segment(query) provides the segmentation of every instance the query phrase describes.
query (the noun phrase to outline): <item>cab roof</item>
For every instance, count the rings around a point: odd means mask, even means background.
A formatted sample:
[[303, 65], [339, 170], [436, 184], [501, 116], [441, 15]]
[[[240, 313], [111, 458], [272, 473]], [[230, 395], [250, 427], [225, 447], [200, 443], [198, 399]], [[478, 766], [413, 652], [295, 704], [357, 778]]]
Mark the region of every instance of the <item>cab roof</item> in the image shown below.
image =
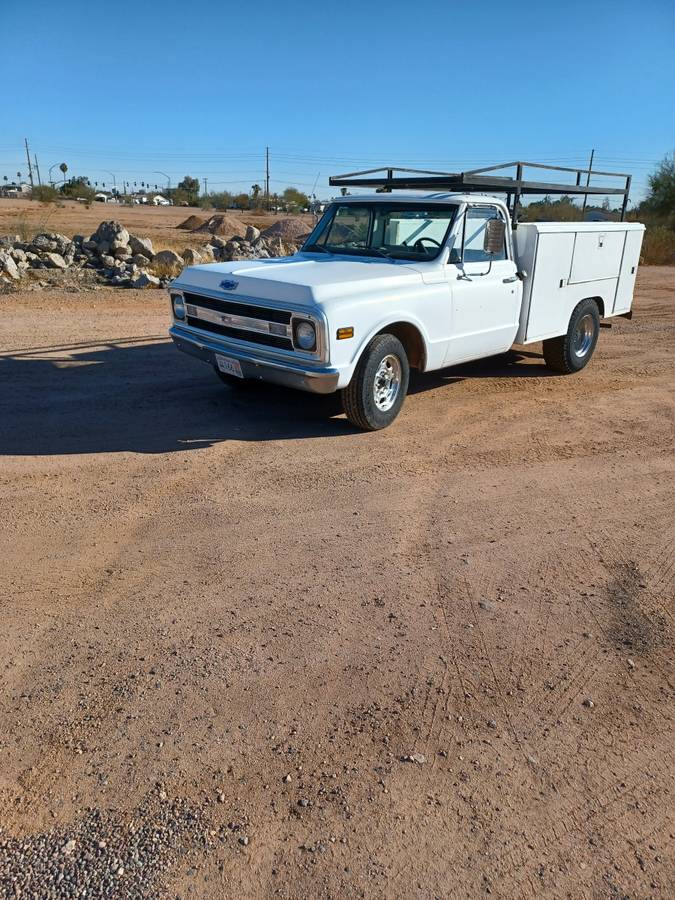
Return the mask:
[[349, 194], [345, 196], [334, 197], [330, 202], [351, 203], [365, 202], [370, 203], [374, 202], [396, 204], [408, 203], [458, 204], [475, 202], [494, 204], [505, 206], [504, 200], [494, 196], [463, 193], [440, 192], [432, 193], [405, 191], [394, 194], [390, 193]]

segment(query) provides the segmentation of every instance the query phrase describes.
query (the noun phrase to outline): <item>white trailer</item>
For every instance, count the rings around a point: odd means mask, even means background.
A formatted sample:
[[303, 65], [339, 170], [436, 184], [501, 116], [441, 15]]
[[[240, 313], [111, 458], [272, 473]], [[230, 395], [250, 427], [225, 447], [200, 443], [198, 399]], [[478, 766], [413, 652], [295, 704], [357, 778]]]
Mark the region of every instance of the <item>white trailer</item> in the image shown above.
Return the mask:
[[[545, 361], [555, 371], [569, 375], [586, 367], [594, 352], [602, 319], [629, 315], [644, 228], [639, 223], [615, 222], [517, 223], [521, 194], [622, 194], [622, 219], [626, 209], [630, 177], [623, 188], [598, 188], [582, 183], [587, 172], [574, 170], [577, 185], [527, 181], [522, 176], [525, 164], [518, 162], [516, 179], [495, 176], [492, 169], [462, 173], [425, 173], [388, 169], [383, 177], [367, 171], [330, 179], [333, 185], [377, 189], [376, 193], [336, 198], [297, 254], [285, 258], [238, 261], [188, 267], [170, 287], [173, 321], [170, 333], [177, 347], [209, 363], [223, 381], [234, 387], [254, 378], [319, 393], [341, 392], [345, 415], [360, 428], [374, 430], [388, 426], [398, 415], [407, 392], [410, 368], [425, 372], [502, 353], [515, 344], [542, 342]], [[433, 188], [433, 193], [410, 192]]]

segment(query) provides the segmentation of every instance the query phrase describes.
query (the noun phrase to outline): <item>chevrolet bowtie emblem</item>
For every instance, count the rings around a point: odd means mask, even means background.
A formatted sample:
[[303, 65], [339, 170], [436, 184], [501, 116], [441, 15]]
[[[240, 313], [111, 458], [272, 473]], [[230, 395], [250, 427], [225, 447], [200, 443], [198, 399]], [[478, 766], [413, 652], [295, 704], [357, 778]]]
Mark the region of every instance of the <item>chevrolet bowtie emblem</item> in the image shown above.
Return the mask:
[[238, 286], [239, 282], [235, 280], [229, 280], [225, 279], [220, 282], [220, 287], [224, 290], [230, 291], [235, 290]]

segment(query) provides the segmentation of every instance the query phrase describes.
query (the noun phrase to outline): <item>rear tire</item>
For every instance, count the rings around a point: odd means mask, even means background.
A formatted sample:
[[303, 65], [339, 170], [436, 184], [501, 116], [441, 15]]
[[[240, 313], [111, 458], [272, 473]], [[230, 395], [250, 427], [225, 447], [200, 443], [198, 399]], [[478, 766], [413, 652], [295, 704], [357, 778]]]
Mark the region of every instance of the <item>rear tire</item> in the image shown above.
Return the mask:
[[342, 402], [344, 411], [349, 421], [362, 430], [371, 431], [379, 430], [390, 425], [399, 414], [407, 393], [409, 380], [409, 362], [402, 344], [396, 337], [390, 334], [381, 334], [374, 337], [359, 360], [349, 385], [342, 392]]
[[600, 324], [599, 310], [595, 300], [585, 299], [578, 304], [572, 313], [566, 334], [543, 341], [543, 353], [547, 366], [554, 371], [564, 374], [571, 374], [579, 371], [587, 365], [593, 355], [598, 339]]

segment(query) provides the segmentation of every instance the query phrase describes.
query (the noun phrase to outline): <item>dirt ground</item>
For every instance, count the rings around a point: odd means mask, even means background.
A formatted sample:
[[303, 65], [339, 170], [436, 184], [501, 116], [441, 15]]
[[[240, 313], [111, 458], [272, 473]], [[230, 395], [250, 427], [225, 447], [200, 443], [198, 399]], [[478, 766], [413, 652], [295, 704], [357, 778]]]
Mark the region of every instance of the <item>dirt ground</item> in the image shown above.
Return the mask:
[[[177, 249], [189, 246], [197, 247], [208, 242], [209, 233], [194, 233], [178, 229], [177, 225], [193, 214], [205, 219], [217, 212], [193, 207], [156, 207], [152, 206], [92, 203], [88, 209], [84, 204], [73, 201], [63, 201], [58, 204], [45, 204], [29, 200], [10, 200], [2, 198], [0, 202], [0, 234], [18, 233], [26, 237], [42, 231], [56, 231], [70, 237], [76, 234], [90, 235], [103, 220], [115, 219], [136, 235], [151, 238], [156, 249]], [[262, 231], [282, 218], [282, 214], [256, 214], [228, 210], [228, 216], [238, 216], [247, 224], [253, 224]], [[300, 216], [310, 229], [314, 221], [311, 215]]]
[[243, 394], [223, 387], [203, 364], [181, 355], [167, 342], [167, 302], [159, 292], [33, 293], [0, 297], [0, 598], [0, 896], [54, 896], [148, 896], [176, 897], [633, 898], [674, 897], [673, 702], [675, 269], [641, 269], [633, 319], [604, 330], [590, 368], [569, 379], [546, 372], [538, 348], [416, 379], [399, 421], [384, 433], [357, 434], [340, 415], [334, 401], [261, 386]]

